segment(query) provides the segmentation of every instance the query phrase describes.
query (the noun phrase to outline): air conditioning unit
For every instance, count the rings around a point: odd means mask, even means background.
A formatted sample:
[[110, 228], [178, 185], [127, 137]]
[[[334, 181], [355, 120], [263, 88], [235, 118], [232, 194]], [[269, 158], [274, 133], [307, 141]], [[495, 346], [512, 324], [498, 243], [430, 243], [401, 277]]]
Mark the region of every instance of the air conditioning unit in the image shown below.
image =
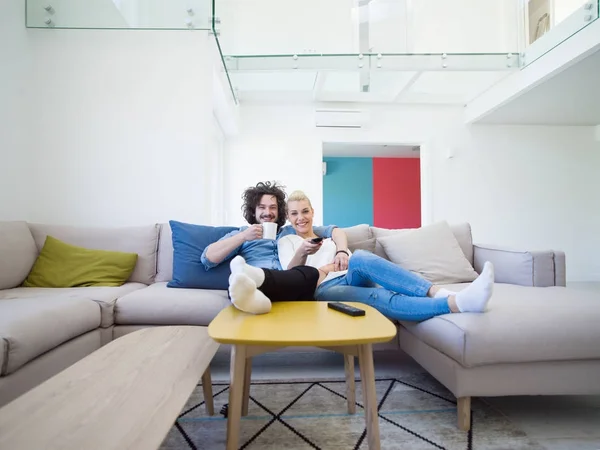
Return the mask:
[[345, 109], [320, 109], [315, 111], [315, 124], [317, 128], [360, 128], [366, 124], [368, 118], [366, 111]]

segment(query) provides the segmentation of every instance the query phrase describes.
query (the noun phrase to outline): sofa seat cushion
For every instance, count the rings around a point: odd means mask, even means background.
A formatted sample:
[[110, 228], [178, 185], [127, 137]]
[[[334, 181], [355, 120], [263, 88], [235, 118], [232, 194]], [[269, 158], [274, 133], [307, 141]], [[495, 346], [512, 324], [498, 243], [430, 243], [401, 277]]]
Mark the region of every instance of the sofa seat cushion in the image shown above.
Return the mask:
[[[442, 315], [419, 323], [402, 321], [402, 326], [420, 340], [458, 362], [465, 367], [471, 367], [502, 363], [511, 363], [600, 359], [600, 301], [594, 293], [561, 287], [530, 287], [496, 283], [487, 311], [481, 314], [471, 313]], [[445, 286], [458, 291], [469, 284]]]
[[76, 299], [84, 301], [92, 300], [100, 305], [101, 317], [101, 326], [106, 328], [114, 324], [114, 307], [115, 303], [118, 298], [136, 290], [147, 288], [146, 284], [140, 283], [127, 283], [118, 287], [92, 287], [70, 288], [27, 288], [23, 287], [5, 290], [0, 290], [0, 301], [6, 299], [50, 298], [71, 299]]
[[42, 354], [74, 338], [99, 327], [101, 320], [101, 315], [99, 305], [92, 300], [58, 297], [39, 297], [35, 298], [0, 299], [0, 375], [4, 376], [13, 373], [21, 367]]
[[166, 282], [153, 284], [145, 289], [128, 294], [118, 299], [115, 308], [115, 323], [119, 325], [187, 325], [208, 326], [214, 317], [224, 308], [230, 305], [227, 290], [190, 289], [182, 288], [168, 288]]

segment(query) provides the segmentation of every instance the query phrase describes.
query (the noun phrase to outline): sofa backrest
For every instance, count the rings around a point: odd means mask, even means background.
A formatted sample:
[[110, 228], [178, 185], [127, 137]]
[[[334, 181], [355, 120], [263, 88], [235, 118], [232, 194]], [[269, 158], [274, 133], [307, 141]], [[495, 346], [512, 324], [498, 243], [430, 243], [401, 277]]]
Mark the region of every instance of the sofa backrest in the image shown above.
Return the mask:
[[157, 261], [157, 273], [155, 279], [156, 282], [167, 282], [172, 280], [173, 266], [173, 254], [172, 233], [171, 228], [169, 223], [159, 224], [159, 237]]
[[134, 270], [128, 281], [149, 284], [153, 284], [156, 273], [156, 268], [158, 240], [158, 225], [131, 227], [110, 228], [65, 226], [59, 225], [34, 224], [30, 223], [29, 228], [36, 244], [38, 253], [43, 246], [48, 235], [72, 245], [93, 249], [138, 253], [138, 259]]
[[[389, 236], [389, 235], [406, 231], [409, 229], [388, 229], [371, 227], [365, 223], [350, 227], [342, 228], [347, 236], [349, 248], [353, 251], [359, 248], [368, 250], [384, 258], [389, 259], [380, 243], [377, 242], [377, 237]], [[163, 223], [158, 225], [159, 229], [159, 236], [157, 262], [157, 270], [155, 282], [167, 282], [172, 280], [173, 258], [172, 233], [169, 223]], [[451, 229], [468, 261], [473, 265], [473, 248], [470, 225], [466, 223], [451, 225]]]
[[[380, 256], [389, 259], [380, 243], [376, 241], [378, 238], [408, 231], [411, 229], [391, 229], [372, 227], [366, 224], [361, 224], [351, 227], [343, 228], [347, 235], [349, 247], [352, 250], [359, 248], [368, 249]], [[462, 250], [468, 261], [473, 265], [474, 261], [471, 228], [469, 223], [452, 224], [450, 227]], [[368, 248], [369, 246], [373, 249]]]
[[12, 222], [0, 222], [0, 289], [10, 289], [21, 285], [31, 270], [38, 254], [35, 242], [26, 222], [22, 221], [16, 221]]

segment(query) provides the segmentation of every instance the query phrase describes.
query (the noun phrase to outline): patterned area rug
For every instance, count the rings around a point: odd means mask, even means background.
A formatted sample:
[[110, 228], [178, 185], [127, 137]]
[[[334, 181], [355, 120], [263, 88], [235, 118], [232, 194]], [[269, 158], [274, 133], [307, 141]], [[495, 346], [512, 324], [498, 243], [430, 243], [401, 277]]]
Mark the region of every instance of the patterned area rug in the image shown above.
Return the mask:
[[[302, 450], [307, 449], [367, 449], [360, 381], [356, 382], [357, 414], [348, 415], [344, 380], [264, 381], [251, 383], [249, 415], [242, 418], [240, 434], [240, 449]], [[483, 450], [498, 449], [523, 450], [544, 449], [519, 430], [503, 415], [475, 398], [472, 403], [472, 427], [470, 432], [462, 432], [456, 428], [456, 401], [448, 391], [428, 374], [414, 374], [392, 379], [378, 379], [376, 385], [379, 404], [379, 420], [382, 449], [411, 449]], [[228, 401], [228, 385], [215, 383], [213, 389], [216, 416], [206, 415], [201, 386], [195, 390], [179, 418], [160, 449], [201, 449], [220, 450], [225, 448], [226, 420], [219, 412]]]

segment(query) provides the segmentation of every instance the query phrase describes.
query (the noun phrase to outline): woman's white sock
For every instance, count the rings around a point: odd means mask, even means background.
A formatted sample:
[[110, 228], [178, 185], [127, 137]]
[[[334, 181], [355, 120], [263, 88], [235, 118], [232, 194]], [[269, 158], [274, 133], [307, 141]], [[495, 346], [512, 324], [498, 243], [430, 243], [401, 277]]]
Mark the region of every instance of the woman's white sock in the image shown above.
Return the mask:
[[232, 274], [237, 274], [244, 273], [253, 280], [256, 285], [256, 287], [260, 287], [264, 283], [265, 275], [263, 270], [257, 267], [252, 266], [248, 265], [243, 257], [238, 255], [239, 256], [234, 257], [230, 263], [230, 267]]
[[452, 295], [456, 295], [456, 292], [449, 290], [445, 288], [439, 288], [439, 289], [434, 296], [434, 298], [446, 298]]
[[484, 312], [488, 302], [492, 295], [494, 282], [494, 268], [491, 262], [487, 261], [484, 265], [484, 267], [478, 278], [472, 282], [470, 286], [456, 294], [456, 303], [460, 312]]
[[248, 313], [257, 314], [264, 314], [270, 312], [271, 308], [271, 301], [257, 288], [255, 283], [250, 277], [243, 273], [232, 274], [229, 278], [229, 292], [232, 302], [236, 308]]

